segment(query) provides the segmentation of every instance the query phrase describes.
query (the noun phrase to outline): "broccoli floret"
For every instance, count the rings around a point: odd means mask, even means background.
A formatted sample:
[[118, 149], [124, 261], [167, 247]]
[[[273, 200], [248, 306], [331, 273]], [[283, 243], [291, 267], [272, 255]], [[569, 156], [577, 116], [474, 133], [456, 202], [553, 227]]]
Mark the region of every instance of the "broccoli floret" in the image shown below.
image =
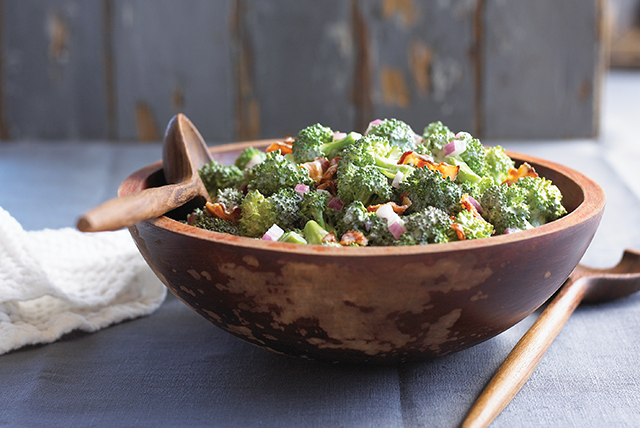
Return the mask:
[[330, 193], [326, 192], [314, 192], [312, 191], [305, 194], [301, 203], [300, 204], [300, 210], [299, 215], [305, 225], [310, 219], [315, 221], [323, 228], [328, 230], [325, 213], [327, 210], [327, 205], [332, 197]]
[[338, 171], [342, 171], [351, 165], [362, 166], [375, 164], [376, 156], [386, 156], [392, 149], [387, 140], [382, 137], [373, 135], [366, 135], [358, 140], [353, 144], [345, 148], [345, 149], [341, 154], [338, 166]]
[[416, 142], [417, 136], [411, 127], [403, 121], [396, 119], [385, 119], [380, 123], [371, 127], [367, 134], [368, 135], [384, 137], [389, 143], [390, 145], [399, 148], [403, 152], [416, 149]]
[[363, 166], [374, 166], [388, 178], [393, 179], [399, 170], [405, 177], [413, 173], [414, 167], [410, 165], [397, 165], [404, 151], [392, 145], [384, 137], [368, 134], [346, 148], [341, 155], [338, 167], [338, 172], [342, 174], [350, 165]]
[[467, 193], [468, 194], [477, 200], [479, 200], [484, 192], [490, 187], [494, 186], [495, 184], [492, 178], [488, 176], [482, 176], [479, 181], [474, 183], [468, 182], [460, 183], [463, 189], [463, 193]]
[[501, 184], [508, 176], [510, 169], [514, 167], [515, 164], [513, 160], [509, 157], [501, 146], [495, 146], [487, 149], [485, 158], [487, 167], [485, 175], [489, 176], [494, 180], [495, 184]]
[[240, 206], [244, 197], [242, 192], [235, 188], [225, 188], [223, 189], [218, 189], [216, 199], [215, 197], [215, 202], [224, 204], [228, 208]]
[[459, 206], [461, 197], [463, 193], [463, 188], [442, 175], [439, 171], [433, 171], [425, 167], [415, 169], [417, 170], [405, 180], [399, 184], [399, 191], [406, 193], [412, 203], [407, 212], [407, 214], [424, 210], [427, 206], [433, 206], [445, 212], [450, 215], [455, 215]]
[[301, 195], [293, 189], [289, 188], [283, 188], [267, 198], [267, 203], [270, 204], [275, 214], [275, 223], [284, 230], [290, 230], [300, 226], [300, 219], [299, 215], [300, 205], [303, 199]]
[[479, 139], [474, 138], [469, 134], [465, 132], [461, 132], [456, 135], [456, 139], [464, 140], [466, 144], [466, 149], [458, 156], [473, 172], [479, 176], [482, 176], [486, 174], [487, 167], [486, 156], [486, 151]]
[[260, 237], [274, 224], [276, 224], [285, 231], [294, 229], [300, 225], [300, 217], [298, 216], [299, 206], [302, 198], [295, 190], [287, 188], [283, 188], [267, 198], [257, 190], [249, 191], [240, 205], [242, 212], [242, 216], [239, 222], [240, 230], [244, 236], [255, 237]]
[[350, 230], [361, 232], [368, 240], [368, 246], [384, 246], [395, 245], [396, 239], [392, 232], [390, 231], [386, 220], [377, 216], [376, 212], [369, 212], [363, 203], [359, 201], [355, 201], [344, 208], [344, 214], [337, 224], [336, 229], [337, 233], [341, 236]]
[[370, 227], [370, 222], [367, 227], [367, 221], [372, 217], [372, 213], [368, 212], [365, 206], [359, 201], [354, 201], [343, 209], [344, 214], [340, 220], [336, 225], [336, 231], [341, 236], [348, 231], [351, 230], [359, 231], [366, 235]]
[[240, 235], [240, 230], [233, 222], [215, 217], [210, 216], [203, 210], [197, 207], [188, 217], [186, 223], [193, 226], [208, 230], [222, 233], [226, 233], [234, 235]]
[[292, 145], [292, 149], [294, 158], [297, 163], [309, 162], [314, 160], [319, 157], [323, 157], [324, 155], [319, 148], [322, 144], [327, 144], [333, 141], [333, 131], [329, 128], [317, 123], [300, 130]]
[[265, 160], [261, 163], [247, 170], [251, 179], [248, 184], [247, 190], [257, 190], [265, 196], [269, 196], [275, 193], [280, 189], [285, 187], [292, 188], [297, 184], [304, 184], [309, 185], [313, 184], [313, 180], [310, 178], [307, 170], [299, 167], [282, 156], [279, 150], [267, 154]]
[[483, 218], [493, 225], [496, 234], [502, 234], [508, 229], [516, 231], [529, 229], [533, 227], [528, 220], [530, 213], [530, 209], [527, 203], [527, 192], [517, 186], [503, 184], [490, 186], [482, 195], [479, 201], [482, 208], [482, 214]]
[[357, 133], [352, 133], [338, 140], [334, 140], [334, 133], [330, 128], [317, 124], [302, 129], [298, 134], [292, 144], [292, 152], [296, 163], [301, 163], [310, 162], [320, 157], [326, 157], [331, 158], [346, 146], [352, 143], [361, 136]]
[[479, 140], [472, 137], [469, 133], [463, 132], [454, 135], [452, 141], [461, 141], [465, 148], [463, 152], [457, 154], [444, 156], [444, 151], [434, 147], [433, 152], [437, 161], [444, 162], [459, 167], [458, 174], [456, 180], [459, 184], [466, 183], [475, 184], [479, 182], [486, 173], [487, 167], [485, 157], [485, 150]]
[[375, 167], [368, 165], [364, 166], [350, 165], [343, 172], [338, 174], [337, 182], [338, 190], [337, 195], [344, 204], [347, 205], [354, 201], [360, 201], [366, 206], [372, 204], [380, 203], [388, 201], [392, 195], [392, 188], [387, 177]]
[[423, 135], [424, 141], [421, 146], [425, 147], [421, 150], [427, 154], [432, 153], [437, 154], [441, 153], [444, 146], [454, 139], [455, 135], [450, 129], [439, 121], [428, 124], [424, 129]]
[[472, 211], [466, 210], [461, 210], [455, 218], [454, 223], [458, 224], [464, 235], [464, 239], [474, 239], [487, 238], [491, 236], [494, 230], [493, 225], [486, 221], [482, 216], [474, 214]]
[[262, 162], [266, 157], [266, 153], [263, 152], [253, 147], [248, 147], [241, 153], [235, 161], [235, 166], [241, 170], [254, 166]]
[[200, 178], [212, 198], [216, 196], [218, 189], [233, 187], [238, 187], [243, 180], [244, 174], [239, 168], [234, 165], [227, 166], [221, 165], [213, 159], [211, 162], [203, 166], [199, 171]]
[[387, 220], [379, 217], [374, 214], [370, 219], [369, 231], [363, 234], [367, 237], [369, 246], [391, 246], [396, 244], [397, 239], [389, 229]]
[[567, 213], [566, 209], [562, 204], [562, 195], [560, 191], [551, 181], [541, 177], [522, 177], [513, 186], [526, 190], [526, 200], [530, 208], [529, 223], [534, 226], [538, 226], [557, 219]]
[[452, 221], [449, 215], [443, 211], [437, 208], [429, 206], [420, 211], [404, 217], [403, 218], [406, 231], [397, 241], [396, 245], [422, 245], [436, 243], [443, 243], [450, 242], [452, 238], [452, 228], [451, 230]]
[[261, 237], [277, 220], [275, 212], [267, 199], [258, 190], [248, 191], [241, 205], [242, 215], [239, 221], [239, 227], [243, 236], [254, 237], [254, 238]]

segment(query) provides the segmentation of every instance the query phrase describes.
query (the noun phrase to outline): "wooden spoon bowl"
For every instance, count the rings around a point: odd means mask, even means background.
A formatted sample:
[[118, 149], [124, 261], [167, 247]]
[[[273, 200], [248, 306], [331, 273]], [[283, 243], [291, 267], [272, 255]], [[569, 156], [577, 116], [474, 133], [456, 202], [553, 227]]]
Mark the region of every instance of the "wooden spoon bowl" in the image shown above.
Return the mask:
[[[569, 214], [558, 220], [528, 231], [478, 240], [409, 247], [338, 248], [270, 242], [207, 231], [181, 223], [193, 205], [158, 218], [141, 222], [129, 229], [143, 256], [157, 275], [174, 294], [203, 317], [232, 334], [258, 346], [289, 355], [332, 362], [367, 363], [394, 363], [427, 359], [463, 350], [493, 337], [524, 319], [553, 295], [564, 282], [583, 256], [597, 228], [605, 207], [605, 194], [599, 186], [581, 173], [554, 163], [510, 152], [517, 163], [525, 161], [534, 166], [539, 174], [553, 181], [561, 190]], [[125, 180], [119, 190], [120, 197], [163, 184], [162, 163], [158, 162], [142, 169]], [[214, 147], [209, 151], [219, 162], [229, 164], [245, 146], [264, 148], [271, 140]]]
[[212, 160], [204, 140], [190, 120], [184, 114], [178, 114], [170, 121], [165, 134], [163, 148], [163, 174], [166, 182], [163, 186], [151, 187], [110, 200], [94, 208], [80, 217], [76, 225], [80, 231], [89, 232], [116, 230], [133, 225], [142, 221], [160, 216], [193, 200], [202, 205], [211, 199], [197, 172]]

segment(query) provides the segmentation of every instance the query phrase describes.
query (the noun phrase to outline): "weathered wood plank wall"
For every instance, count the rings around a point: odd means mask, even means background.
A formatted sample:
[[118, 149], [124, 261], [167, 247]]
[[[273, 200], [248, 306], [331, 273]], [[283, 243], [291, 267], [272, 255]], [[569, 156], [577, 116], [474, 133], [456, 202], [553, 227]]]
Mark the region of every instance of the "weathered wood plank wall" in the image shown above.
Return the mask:
[[597, 134], [604, 46], [600, 27], [605, 0], [326, 0], [321, 2], [310, 0], [0, 0], [0, 138], [5, 139], [70, 139], [159, 140], [169, 119], [180, 110], [189, 116], [209, 142], [286, 136], [316, 121], [340, 130], [362, 130], [368, 121], [380, 117], [398, 117], [420, 130], [429, 121], [441, 120], [455, 130], [469, 130], [484, 138], [543, 138], [590, 137]]

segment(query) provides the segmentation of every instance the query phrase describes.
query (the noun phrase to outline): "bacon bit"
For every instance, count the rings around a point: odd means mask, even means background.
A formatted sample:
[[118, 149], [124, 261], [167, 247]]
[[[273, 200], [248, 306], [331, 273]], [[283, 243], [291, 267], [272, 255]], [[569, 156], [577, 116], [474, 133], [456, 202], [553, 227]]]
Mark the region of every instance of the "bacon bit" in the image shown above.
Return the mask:
[[292, 144], [294, 140], [291, 136], [282, 141], [278, 141], [273, 143], [267, 147], [266, 151], [267, 153], [273, 151], [280, 150], [282, 155], [288, 154], [292, 154]]
[[413, 151], [406, 151], [401, 157], [397, 164], [400, 165], [404, 165], [410, 163], [419, 168], [424, 166], [428, 163], [433, 163], [433, 159], [429, 156], [416, 153]]
[[410, 200], [408, 205], [403, 205], [401, 206], [396, 204], [396, 203], [392, 201], [384, 204], [372, 205], [368, 206], [367, 209], [368, 212], [377, 212], [378, 209], [385, 205], [390, 205], [395, 213], [400, 215], [404, 213], [404, 212], [410, 205]]
[[400, 201], [402, 205], [403, 206], [410, 207], [412, 204], [412, 202], [408, 196], [409, 195], [405, 192], [400, 195]]
[[322, 176], [321, 182], [331, 180], [336, 173], [337, 172], [338, 164], [340, 157], [334, 157], [330, 162], [328, 167], [324, 172]]
[[322, 175], [319, 180], [316, 180], [316, 189], [328, 189], [333, 196], [337, 196], [337, 186], [336, 181], [334, 178], [335, 174], [336, 174], [340, 157], [334, 157], [330, 162], [326, 159], [323, 160], [327, 162], [322, 164], [327, 167], [323, 169]]
[[345, 233], [342, 237], [339, 243], [343, 246], [349, 246], [355, 244], [362, 246], [367, 246], [368, 240], [362, 233], [358, 231], [350, 230]]
[[306, 169], [309, 173], [310, 178], [315, 181], [316, 185], [320, 183], [325, 173], [328, 169], [330, 165], [330, 163], [328, 159], [320, 157], [313, 161], [304, 163], [300, 165], [300, 167]]
[[442, 174], [443, 178], [448, 178], [452, 181], [456, 180], [459, 170], [460, 166], [455, 166], [444, 163], [435, 164], [432, 162], [426, 165], [430, 170], [434, 171], [438, 171]]
[[317, 191], [318, 190], [326, 190], [330, 192], [332, 196], [336, 196], [337, 194], [337, 185], [336, 180], [330, 180], [322, 183], [316, 186]]
[[236, 206], [230, 210], [222, 203], [215, 203], [207, 202], [205, 207], [209, 215], [226, 220], [231, 221], [237, 225], [238, 221], [241, 217], [241, 208]]
[[430, 156], [418, 154], [412, 151], [408, 151], [403, 154], [398, 162], [398, 165], [404, 165], [410, 163], [419, 168], [426, 166], [428, 168], [433, 171], [438, 171], [442, 174], [444, 178], [448, 178], [455, 181], [459, 171], [459, 166], [455, 166], [444, 163], [435, 164]]
[[457, 223], [453, 223], [451, 226], [451, 228], [455, 231], [459, 241], [465, 240], [466, 238], [464, 231], [461, 225]]
[[329, 233], [323, 237], [322, 242], [323, 243], [336, 243], [338, 242], [334, 234], [333, 233]]
[[463, 194], [461, 198], [461, 204], [464, 209], [471, 212], [474, 217], [478, 217], [482, 218], [481, 214], [479, 213], [477, 209], [469, 199], [471, 197], [467, 194]]
[[516, 183], [520, 178], [525, 177], [538, 177], [538, 174], [532, 166], [525, 162], [517, 169], [511, 168], [508, 174], [508, 178], [502, 183], [510, 185]]

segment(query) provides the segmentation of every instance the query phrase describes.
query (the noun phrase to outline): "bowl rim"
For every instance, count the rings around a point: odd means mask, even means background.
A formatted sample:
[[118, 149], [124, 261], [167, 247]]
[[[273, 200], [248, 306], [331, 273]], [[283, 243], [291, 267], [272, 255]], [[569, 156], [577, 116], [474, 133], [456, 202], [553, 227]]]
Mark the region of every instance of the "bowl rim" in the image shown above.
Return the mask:
[[[459, 241], [437, 244], [406, 246], [338, 247], [284, 243], [238, 236], [206, 230], [182, 223], [165, 215], [142, 222], [167, 231], [220, 244], [225, 244], [239, 248], [268, 251], [269, 250], [303, 255], [341, 257], [401, 256], [436, 253], [443, 253], [480, 248], [490, 248], [501, 245], [515, 243], [549, 235], [564, 229], [569, 229], [602, 215], [606, 202], [605, 192], [597, 183], [582, 173], [561, 164], [524, 154], [507, 150], [507, 154], [517, 161], [535, 164], [556, 171], [576, 184], [582, 192], [583, 200], [573, 211], [559, 219], [531, 229], [512, 234], [500, 235], [482, 239]], [[161, 160], [144, 167], [133, 173], [122, 182], [118, 190], [118, 197], [142, 190], [147, 187], [147, 178], [163, 169]], [[249, 147], [263, 148], [275, 141], [282, 141], [282, 139], [265, 139], [212, 146], [208, 148], [215, 159], [216, 154], [240, 150]]]

